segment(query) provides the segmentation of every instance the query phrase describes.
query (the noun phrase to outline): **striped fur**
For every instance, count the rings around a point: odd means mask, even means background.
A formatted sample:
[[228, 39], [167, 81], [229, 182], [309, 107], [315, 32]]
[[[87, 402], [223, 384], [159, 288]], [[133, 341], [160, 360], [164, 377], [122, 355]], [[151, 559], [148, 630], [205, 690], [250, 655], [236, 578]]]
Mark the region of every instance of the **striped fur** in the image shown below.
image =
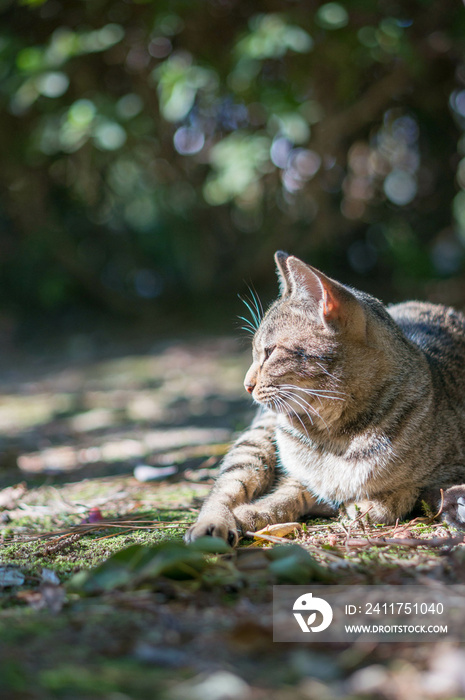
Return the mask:
[[186, 533], [187, 542], [205, 534], [219, 536], [235, 545], [242, 532], [261, 528], [267, 524], [292, 520], [308, 514], [329, 515], [343, 504], [351, 514], [359, 507], [370, 510], [370, 516], [375, 522], [392, 523], [405, 516], [424, 498], [435, 508], [441, 487], [445, 490], [444, 517], [451, 525], [465, 527], [465, 317], [452, 309], [422, 302], [408, 302], [387, 308], [371, 296], [342, 285], [294, 257], [279, 252], [275, 255], [282, 294], [261, 319], [253, 339], [253, 361], [244, 383], [261, 409], [249, 429], [237, 440], [222, 463], [219, 478], [201, 510], [197, 523]]

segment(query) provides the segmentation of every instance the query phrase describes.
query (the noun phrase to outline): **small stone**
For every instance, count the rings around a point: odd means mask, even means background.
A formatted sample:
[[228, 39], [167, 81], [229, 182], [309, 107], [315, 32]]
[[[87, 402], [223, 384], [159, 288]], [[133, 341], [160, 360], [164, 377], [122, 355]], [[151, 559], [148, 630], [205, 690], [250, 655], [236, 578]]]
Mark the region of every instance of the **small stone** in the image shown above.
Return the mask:
[[245, 700], [250, 697], [250, 686], [239, 677], [227, 671], [218, 671], [206, 676], [201, 677], [187, 684], [182, 684], [172, 690], [172, 696], [184, 700], [226, 700]]
[[138, 465], [134, 470], [134, 476], [139, 482], [144, 482], [164, 479], [177, 473], [178, 469], [177, 466], [173, 465], [164, 467], [155, 467], [147, 465]]
[[385, 667], [379, 664], [374, 664], [359, 670], [354, 673], [349, 680], [350, 690], [353, 692], [361, 694], [370, 694], [375, 692], [386, 686], [388, 679], [388, 672]]

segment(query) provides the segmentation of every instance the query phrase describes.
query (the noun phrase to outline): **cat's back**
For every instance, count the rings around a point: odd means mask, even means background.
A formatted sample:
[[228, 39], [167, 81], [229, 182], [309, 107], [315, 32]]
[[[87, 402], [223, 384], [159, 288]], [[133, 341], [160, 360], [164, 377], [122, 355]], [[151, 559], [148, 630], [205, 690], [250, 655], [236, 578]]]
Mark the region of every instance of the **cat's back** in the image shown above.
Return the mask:
[[410, 301], [388, 307], [388, 311], [408, 339], [422, 350], [431, 365], [445, 370], [449, 373], [454, 372], [458, 381], [465, 384], [465, 315], [453, 308], [426, 302]]

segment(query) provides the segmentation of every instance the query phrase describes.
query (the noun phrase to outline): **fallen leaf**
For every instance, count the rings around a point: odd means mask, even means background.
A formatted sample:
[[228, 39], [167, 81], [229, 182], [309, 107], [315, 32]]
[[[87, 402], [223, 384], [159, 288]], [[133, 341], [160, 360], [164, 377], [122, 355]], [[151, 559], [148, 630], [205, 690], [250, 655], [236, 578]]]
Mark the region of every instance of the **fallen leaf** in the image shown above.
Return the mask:
[[255, 532], [254, 535], [255, 538], [259, 538], [261, 534], [274, 536], [277, 537], [285, 537], [293, 532], [297, 529], [301, 529], [301, 524], [296, 522], [291, 522], [289, 523], [284, 523], [268, 525], [260, 530]]

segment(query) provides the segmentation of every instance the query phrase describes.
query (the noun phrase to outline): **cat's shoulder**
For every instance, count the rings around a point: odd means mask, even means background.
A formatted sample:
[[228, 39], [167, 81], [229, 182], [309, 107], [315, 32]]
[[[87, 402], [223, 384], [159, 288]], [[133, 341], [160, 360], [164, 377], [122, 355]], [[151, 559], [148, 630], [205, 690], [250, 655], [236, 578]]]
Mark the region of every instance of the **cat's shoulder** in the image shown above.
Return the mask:
[[443, 348], [455, 346], [457, 349], [457, 344], [462, 347], [462, 353], [465, 348], [465, 314], [451, 307], [427, 302], [409, 301], [387, 307], [388, 312], [409, 339], [425, 350], [432, 347]]
[[392, 317], [398, 324], [409, 323], [456, 328], [458, 326], [465, 329], [465, 315], [461, 312], [453, 308], [439, 304], [434, 304], [430, 302], [416, 301], [409, 301], [387, 306], [387, 310]]

